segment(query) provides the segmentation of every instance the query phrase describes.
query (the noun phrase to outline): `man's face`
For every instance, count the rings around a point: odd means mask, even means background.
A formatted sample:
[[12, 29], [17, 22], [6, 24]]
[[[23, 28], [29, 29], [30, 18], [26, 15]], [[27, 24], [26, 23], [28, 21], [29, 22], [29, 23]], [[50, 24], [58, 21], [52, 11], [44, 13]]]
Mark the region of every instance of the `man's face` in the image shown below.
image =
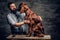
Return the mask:
[[15, 10], [16, 8], [16, 6], [13, 2], [11, 5], [10, 3], [10, 8], [11, 10]]

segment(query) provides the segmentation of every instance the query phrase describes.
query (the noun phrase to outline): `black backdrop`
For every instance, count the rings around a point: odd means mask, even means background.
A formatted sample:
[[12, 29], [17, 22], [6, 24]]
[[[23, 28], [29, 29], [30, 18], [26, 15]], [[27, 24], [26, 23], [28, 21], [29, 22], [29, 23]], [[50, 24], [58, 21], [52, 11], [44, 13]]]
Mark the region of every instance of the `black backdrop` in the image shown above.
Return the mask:
[[45, 34], [47, 34], [51, 35], [52, 39], [53, 40], [60, 40], [60, 31], [59, 33], [60, 29], [60, 13], [59, 15], [60, 11], [60, 1], [58, 0], [0, 0], [0, 40], [6, 40], [6, 36], [8, 36], [11, 32], [9, 24], [7, 22], [6, 16], [8, 13], [7, 3], [10, 2], [15, 2], [17, 7], [18, 7], [19, 3], [21, 3], [23, 1], [27, 3], [27, 4], [32, 10], [43, 18], [43, 22], [45, 26]]

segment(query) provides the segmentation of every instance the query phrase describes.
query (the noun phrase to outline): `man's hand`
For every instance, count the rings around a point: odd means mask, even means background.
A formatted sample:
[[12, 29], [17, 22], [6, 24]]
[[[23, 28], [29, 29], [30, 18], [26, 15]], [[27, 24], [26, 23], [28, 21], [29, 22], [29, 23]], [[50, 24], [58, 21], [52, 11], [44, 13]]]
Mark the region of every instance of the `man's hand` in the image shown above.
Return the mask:
[[24, 23], [30, 23], [30, 21], [29, 20], [25, 20]]

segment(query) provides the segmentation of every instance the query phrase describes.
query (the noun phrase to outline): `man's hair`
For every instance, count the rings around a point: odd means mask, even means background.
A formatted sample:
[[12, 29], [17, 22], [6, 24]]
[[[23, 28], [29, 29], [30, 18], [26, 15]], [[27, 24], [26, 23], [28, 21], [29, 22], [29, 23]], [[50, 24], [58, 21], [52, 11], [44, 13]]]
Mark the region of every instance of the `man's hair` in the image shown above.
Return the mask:
[[9, 10], [10, 9], [10, 5], [14, 3], [15, 2], [9, 2], [8, 5]]

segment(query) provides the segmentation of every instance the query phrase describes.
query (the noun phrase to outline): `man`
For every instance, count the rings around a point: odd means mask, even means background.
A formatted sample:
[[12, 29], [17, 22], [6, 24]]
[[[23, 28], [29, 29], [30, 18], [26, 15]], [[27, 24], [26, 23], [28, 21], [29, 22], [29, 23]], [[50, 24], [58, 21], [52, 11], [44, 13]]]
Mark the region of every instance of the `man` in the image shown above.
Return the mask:
[[20, 21], [19, 23], [19, 17], [17, 15], [18, 11], [17, 13], [16, 7], [14, 2], [10, 2], [9, 4], [8, 2], [8, 7], [10, 11], [8, 15], [7, 14], [8, 23], [10, 24], [11, 28], [12, 35], [13, 34], [23, 34], [23, 27], [20, 26], [23, 25], [27, 23], [29, 23], [29, 21], [28, 20]]

